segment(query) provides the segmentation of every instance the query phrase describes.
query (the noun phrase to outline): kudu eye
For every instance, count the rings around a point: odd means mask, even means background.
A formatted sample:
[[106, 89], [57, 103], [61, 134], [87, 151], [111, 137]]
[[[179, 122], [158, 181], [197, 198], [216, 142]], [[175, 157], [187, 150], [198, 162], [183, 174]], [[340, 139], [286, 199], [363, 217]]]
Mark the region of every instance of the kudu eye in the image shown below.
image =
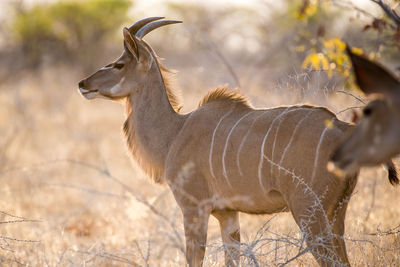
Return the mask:
[[122, 69], [124, 66], [124, 64], [122, 63], [117, 63], [113, 66], [118, 69]]
[[363, 111], [363, 115], [366, 117], [370, 116], [372, 113], [372, 108], [368, 107], [366, 107]]

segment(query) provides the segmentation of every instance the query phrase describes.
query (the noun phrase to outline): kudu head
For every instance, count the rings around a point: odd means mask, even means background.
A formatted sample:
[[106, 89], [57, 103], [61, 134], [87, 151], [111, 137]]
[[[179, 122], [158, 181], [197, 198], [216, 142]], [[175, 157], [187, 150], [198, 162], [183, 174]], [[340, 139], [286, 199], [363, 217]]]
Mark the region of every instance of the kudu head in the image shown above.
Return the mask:
[[115, 100], [127, 97], [133, 94], [142, 88], [144, 84], [148, 83], [148, 73], [156, 62], [154, 53], [148, 44], [142, 40], [145, 35], [156, 28], [166, 25], [176, 23], [181, 23], [181, 21], [167, 20], [160, 20], [164, 17], [150, 17], [137, 22], [130, 27], [123, 29], [124, 43], [124, 50], [122, 54], [118, 59], [102, 68], [87, 78], [79, 82], [79, 91], [86, 99], [103, 98]]
[[354, 54], [348, 46], [347, 52], [351, 60], [355, 74], [357, 83], [361, 90], [366, 94], [373, 94], [373, 99], [363, 110], [363, 114], [355, 129], [333, 153], [328, 168], [332, 171], [351, 173], [356, 171], [362, 166], [371, 166], [388, 162], [391, 158], [400, 153], [400, 81], [382, 66], [367, 59], [366, 57]]

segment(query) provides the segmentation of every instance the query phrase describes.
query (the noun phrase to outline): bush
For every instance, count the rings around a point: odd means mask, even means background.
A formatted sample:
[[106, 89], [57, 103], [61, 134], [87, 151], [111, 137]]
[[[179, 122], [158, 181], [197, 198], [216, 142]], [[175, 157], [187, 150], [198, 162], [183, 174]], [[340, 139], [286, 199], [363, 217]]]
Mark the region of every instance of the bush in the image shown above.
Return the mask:
[[127, 13], [132, 3], [130, 0], [90, 0], [84, 1], [73, 0], [69, 1], [63, 1], [50, 4], [37, 4], [29, 8], [25, 8], [18, 10], [12, 25], [12, 32], [15, 38], [16, 46], [20, 48], [24, 57], [28, 62], [30, 66], [38, 66], [45, 59], [49, 59], [53, 61], [68, 60], [78, 61], [86, 66], [92, 64], [99, 52], [104, 48], [105, 40], [113, 35], [115, 32], [127, 18]]

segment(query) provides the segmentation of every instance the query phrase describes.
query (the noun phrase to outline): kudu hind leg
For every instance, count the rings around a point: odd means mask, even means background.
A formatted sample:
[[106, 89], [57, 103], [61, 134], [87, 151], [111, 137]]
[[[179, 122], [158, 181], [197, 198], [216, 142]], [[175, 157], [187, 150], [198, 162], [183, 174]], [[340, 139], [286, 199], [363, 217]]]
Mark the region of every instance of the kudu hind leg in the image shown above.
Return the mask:
[[305, 205], [306, 201], [299, 205], [295, 204], [291, 205], [291, 211], [305, 238], [309, 249], [320, 266], [350, 266], [347, 256], [345, 245], [343, 238], [344, 228], [343, 224], [344, 216], [338, 216], [335, 218], [335, 222], [332, 226], [332, 218], [326, 214], [324, 210], [315, 206], [315, 201], [314, 203], [310, 201], [309, 204]]
[[197, 206], [189, 208], [185, 208], [183, 211], [184, 222], [184, 226], [186, 242], [186, 255], [187, 261], [190, 267], [197, 267], [202, 266], [205, 253], [207, 237], [207, 233], [208, 223], [210, 213], [203, 209]]
[[240, 266], [240, 233], [239, 216], [238, 212], [232, 211], [220, 211], [212, 213], [215, 218], [219, 221], [222, 239], [224, 245], [225, 259], [225, 266], [229, 267], [236, 266]]
[[333, 241], [334, 245], [334, 249], [336, 250], [336, 254], [343, 266], [350, 266], [350, 265], [347, 253], [346, 246], [344, 238], [345, 226], [345, 217], [348, 205], [348, 202], [356, 184], [356, 177], [349, 177], [344, 180], [345, 184], [344, 191], [339, 193], [340, 197], [334, 198], [338, 200], [337, 201], [335, 207], [331, 213], [332, 215], [330, 219], [333, 223], [333, 227], [332, 231], [334, 235]]

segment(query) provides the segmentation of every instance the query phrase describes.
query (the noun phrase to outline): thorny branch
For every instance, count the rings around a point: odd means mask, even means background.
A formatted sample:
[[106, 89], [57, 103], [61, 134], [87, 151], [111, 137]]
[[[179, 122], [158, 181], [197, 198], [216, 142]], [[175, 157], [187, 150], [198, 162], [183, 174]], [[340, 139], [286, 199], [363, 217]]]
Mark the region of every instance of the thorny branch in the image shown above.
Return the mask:
[[400, 233], [400, 224], [395, 227], [391, 229], [384, 231], [383, 231], [378, 228], [377, 230], [378, 231], [374, 233], [370, 233], [369, 235], [374, 236], [380, 236], [395, 235]]
[[370, 0], [380, 6], [381, 8], [385, 13], [388, 17], [389, 18], [395, 23], [397, 27], [400, 27], [400, 17], [396, 12], [396, 11], [392, 9], [389, 5], [385, 3], [381, 0]]
[[11, 214], [3, 211], [0, 211], [0, 215], [1, 214], [14, 218], [21, 220], [19, 221], [34, 222], [42, 222], [39, 220], [35, 220], [29, 219], [22, 217], [14, 215]]
[[5, 236], [0, 236], [0, 239], [5, 240], [17, 242], [32, 243], [39, 243], [42, 241], [38, 240], [31, 240], [21, 239], [13, 238]]
[[[10, 217], [14, 218], [13, 220], [1, 221], [0, 220], [0, 225], [3, 224], [23, 223], [38, 223], [42, 221], [38, 220], [35, 220], [29, 219], [11, 214], [0, 210], [0, 214]], [[14, 242], [33, 243], [38, 243], [42, 242], [39, 240], [19, 239], [7, 236], [0, 236], [0, 240], [6, 243], [7, 246], [9, 246], [9, 241]], [[3, 246], [0, 246], [0, 249], [5, 251], [14, 252], [12, 249], [7, 248]]]
[[360, 102], [365, 105], [366, 103], [363, 99], [357, 96], [356, 96], [353, 94], [344, 90], [340, 90], [338, 91], [337, 92], [337, 93], [341, 93], [352, 97]]
[[91, 255], [97, 257], [99, 257], [114, 261], [124, 263], [126, 263], [132, 266], [137, 267], [141, 266], [141, 265], [136, 263], [136, 262], [128, 260], [122, 257], [106, 252], [102, 251], [98, 252], [93, 252], [95, 253], [88, 251], [76, 250], [68, 249], [71, 251], [77, 253]]
[[92, 188], [86, 188], [81, 186], [69, 184], [57, 183], [43, 183], [43, 185], [57, 187], [68, 188], [75, 189], [92, 194], [108, 197], [120, 198], [123, 199], [128, 199], [129, 197], [123, 195], [105, 192], [103, 192], [91, 189]]
[[345, 1], [341, 0], [341, 1], [334, 0], [333, 3], [338, 6], [341, 7], [342, 7], [355, 10], [361, 13], [367, 17], [374, 18], [375, 18], [374, 15], [361, 8], [360, 8], [353, 3], [354, 2], [349, 1]]
[[[254, 239], [247, 243], [241, 243], [242, 248], [241, 253], [242, 259], [246, 261], [253, 266], [260, 266], [266, 262], [260, 262], [260, 259], [284, 249], [285, 259], [275, 256], [274, 263], [280, 266], [285, 266], [298, 259], [312, 249], [305, 245], [307, 233], [306, 229], [301, 228], [302, 236], [301, 238], [290, 235], [284, 235], [270, 231], [269, 224], [275, 216], [272, 216], [257, 232]], [[184, 254], [182, 236], [177, 230], [175, 221], [173, 221], [144, 198], [135, 192], [128, 186], [112, 175], [107, 168], [81, 161], [68, 159], [66, 160], [58, 160], [55, 162], [66, 162], [71, 164], [75, 164], [98, 171], [100, 174], [118, 184], [123, 188], [138, 201], [148, 207], [155, 215], [163, 220], [173, 230], [172, 234], [166, 231], [168, 237]], [[304, 180], [293, 172], [274, 162], [266, 157], [269, 162], [282, 171], [292, 175], [295, 182], [300, 186], [304, 187], [304, 192], [313, 195], [317, 198], [311, 210], [315, 209], [319, 210], [322, 208], [321, 203], [322, 199], [314, 193], [311, 187], [306, 184]], [[69, 250], [71, 251], [105, 258], [123, 263], [127, 263], [135, 266], [139, 266], [136, 262], [108, 253], [103, 252], [93, 253], [88, 251], [76, 250]], [[378, 229], [378, 232], [369, 235], [382, 236], [398, 234], [400, 231], [400, 225], [386, 231], [382, 231]], [[379, 249], [384, 249], [370, 240], [358, 240], [349, 238], [345, 238], [346, 241], [358, 243], [367, 243]], [[145, 255], [142, 250], [139, 250], [146, 265], [149, 265], [150, 249], [150, 242]], [[328, 230], [327, 235], [323, 235], [317, 245], [321, 245], [326, 240], [336, 236]], [[39, 242], [41, 241], [23, 240], [0, 236], [0, 239], [23, 242]], [[19, 220], [29, 220], [22, 217], [16, 216], [0, 211], [0, 214], [9, 215]], [[293, 254], [288, 253], [288, 248], [298, 248], [297, 252]], [[261, 252], [266, 245], [272, 247], [266, 252]], [[225, 250], [221, 244], [218, 251]], [[335, 259], [328, 258], [333, 262], [337, 263]], [[325, 255], [321, 255], [321, 257], [330, 257]], [[347, 202], [348, 198], [342, 201]], [[328, 223], [335, 223], [333, 221]]]
[[[179, 233], [175, 224], [171, 219], [160, 211], [146, 199], [138, 193], [133, 191], [132, 188], [125, 184], [117, 178], [112, 175], [107, 168], [86, 162], [72, 159], [57, 159], [52, 161], [35, 164], [28, 168], [13, 168], [5, 170], [2, 173], [18, 171], [26, 171], [30, 169], [34, 169], [46, 166], [50, 164], [66, 163], [78, 165], [95, 170], [103, 176], [117, 184], [133, 197], [137, 201], [145, 205], [152, 212], [166, 223], [172, 231], [172, 235], [170, 232], [165, 232], [176, 248], [178, 248], [183, 253], [185, 253], [181, 234]], [[78, 186], [62, 184], [47, 184], [45, 185], [67, 187], [91, 193], [100, 194], [114, 197], [127, 198], [124, 196], [115, 194], [96, 191]], [[141, 266], [124, 258], [117, 259], [115, 255], [104, 253], [100, 254], [98, 253], [94, 254], [89, 252], [78, 250], [73, 250], [76, 252], [106, 258], [114, 261], [118, 261], [128, 263], [134, 266]], [[16, 239], [8, 237], [0, 236], [0, 240], [4, 240], [35, 243], [41, 241]], [[0, 211], [0, 213], [20, 219], [20, 222], [28, 220], [25, 218], [16, 216]], [[150, 247], [148, 247], [148, 254], [149, 252]]]
[[182, 240], [181, 236], [177, 230], [174, 223], [169, 218], [150, 203], [142, 196], [136, 192], [133, 191], [129, 186], [125, 184], [117, 178], [110, 174], [109, 170], [107, 168], [103, 168], [99, 166], [85, 162], [76, 160], [66, 159], [65, 162], [67, 162], [80, 165], [97, 171], [105, 177], [116, 183], [120, 186], [134, 198], [134, 199], [143, 204], [151, 211], [165, 222], [166, 222], [173, 232], [174, 236], [171, 236], [173, 242], [175, 246], [184, 252], [183, 240]]
[[336, 115], [338, 115], [345, 112], [349, 110], [360, 109], [364, 107], [362, 106], [352, 106], [347, 108], [346, 108], [337, 112], [336, 111]]
[[151, 247], [150, 240], [148, 240], [147, 245], [147, 250], [145, 255], [139, 245], [139, 244], [135, 239], [134, 243], [141, 256], [143, 261], [145, 262], [145, 266], [147, 267], [150, 266], [149, 263], [150, 253]]
[[[226, 68], [229, 73], [232, 77], [238, 88], [241, 88], [241, 85], [239, 77], [234, 69], [234, 67], [230, 64], [228, 60], [220, 50], [216, 44], [212, 39], [213, 38], [205, 38], [203, 33], [199, 33], [199, 32], [192, 28], [186, 27], [190, 34], [194, 37], [199, 34], [203, 35], [201, 39], [204, 44], [205, 44], [207, 49], [208, 49], [217, 56], [217, 57]], [[197, 42], [201, 43], [200, 40]]]

